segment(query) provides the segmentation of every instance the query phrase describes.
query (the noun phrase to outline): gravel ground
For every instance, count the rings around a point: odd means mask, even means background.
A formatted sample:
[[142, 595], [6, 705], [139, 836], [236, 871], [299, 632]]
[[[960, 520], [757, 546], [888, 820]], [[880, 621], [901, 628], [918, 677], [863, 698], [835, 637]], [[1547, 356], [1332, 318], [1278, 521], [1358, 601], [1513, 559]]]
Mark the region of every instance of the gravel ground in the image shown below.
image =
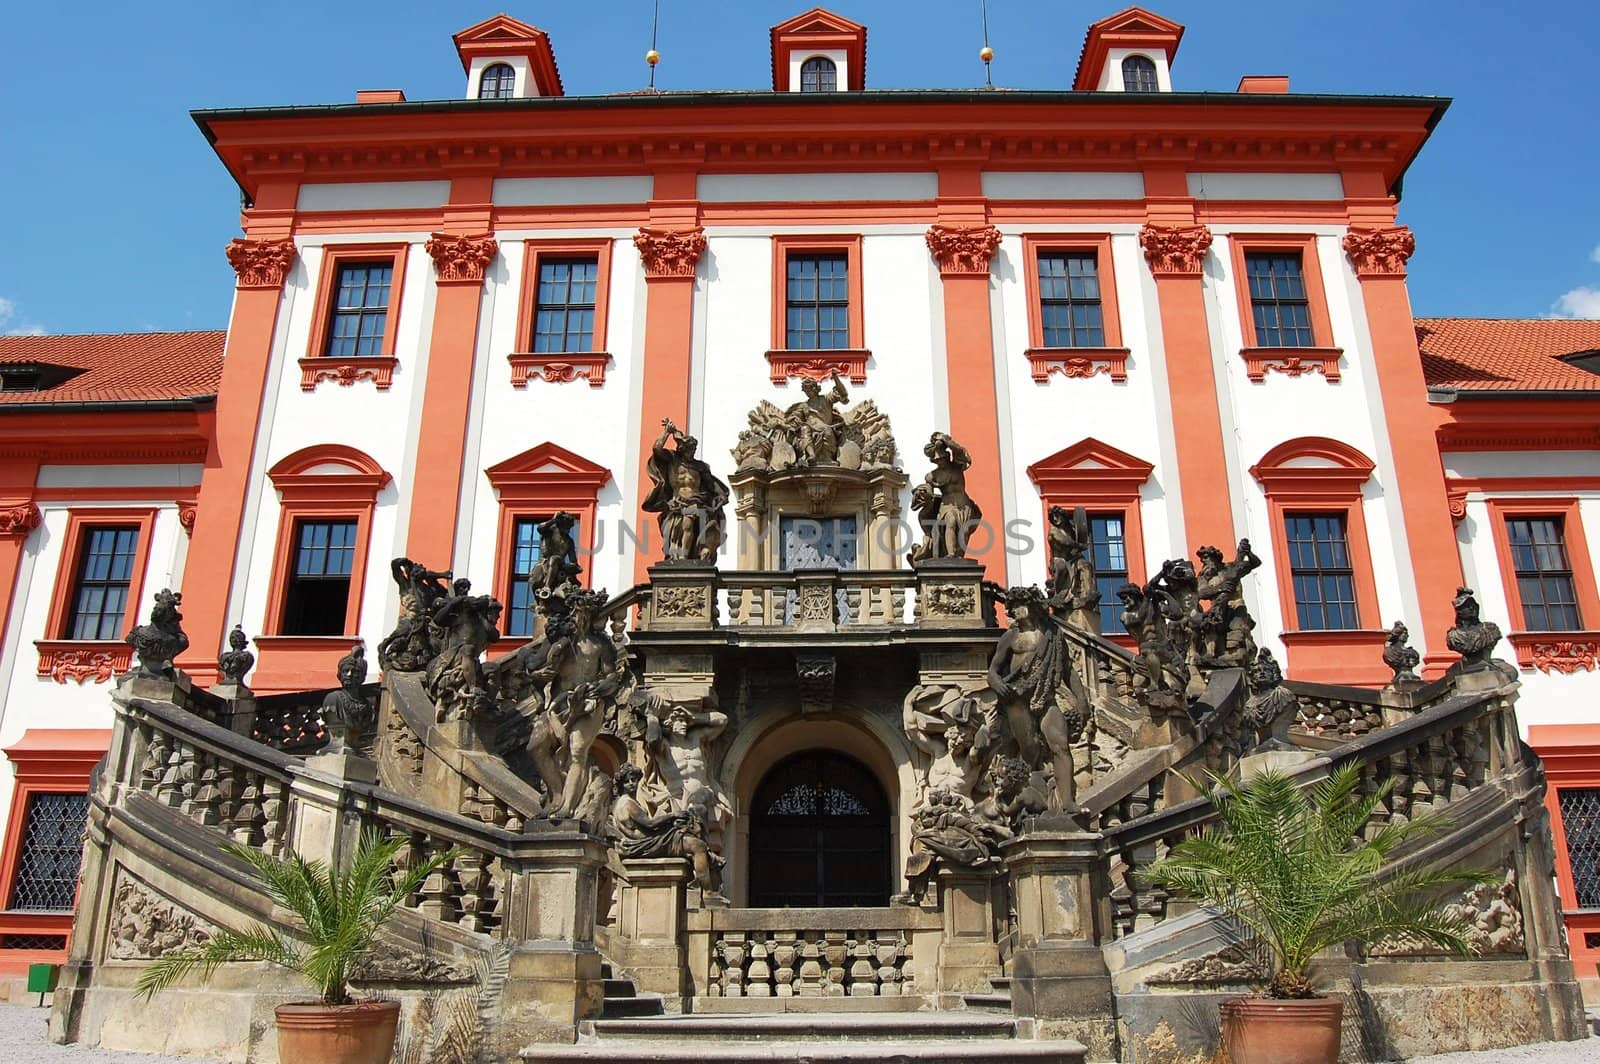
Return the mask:
[[[74, 1045], [61, 1046], [50, 1044], [45, 1036], [48, 1010], [18, 1005], [0, 1005], [0, 1064], [218, 1064], [193, 1057], [177, 1057], [82, 1048]], [[1586, 1042], [1538, 1044], [1511, 1049], [1448, 1054], [1413, 1059], [1407, 1064], [1600, 1064], [1600, 1038], [1592, 1038]]]

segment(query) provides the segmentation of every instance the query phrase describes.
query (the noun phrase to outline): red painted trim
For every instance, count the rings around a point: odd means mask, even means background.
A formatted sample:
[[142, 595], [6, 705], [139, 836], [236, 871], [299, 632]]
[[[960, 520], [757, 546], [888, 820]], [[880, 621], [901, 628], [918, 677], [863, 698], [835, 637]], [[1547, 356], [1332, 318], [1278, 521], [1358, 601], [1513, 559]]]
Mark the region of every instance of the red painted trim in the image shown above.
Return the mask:
[[[14, 766], [15, 780], [0, 856], [0, 910], [9, 906], [17, 870], [28, 802], [33, 795], [44, 793], [88, 793], [90, 773], [109, 748], [113, 732], [108, 729], [29, 729], [4, 753]], [[0, 911], [0, 934], [53, 934], [70, 936], [72, 913], [13, 913]], [[15, 976], [25, 974], [28, 963], [65, 963], [66, 949], [37, 951], [0, 951], [0, 976]]]
[[70, 680], [80, 684], [92, 679], [95, 683], [104, 683], [127, 671], [131, 665], [132, 647], [124, 641], [38, 640], [34, 644], [39, 653], [39, 660], [36, 672], [38, 676], [51, 678], [58, 683], [65, 684]]
[[[153, 530], [157, 511], [152, 508], [71, 509], [62, 539], [62, 550], [56, 573], [45, 631], [48, 639], [71, 642], [86, 649], [94, 648], [97, 643], [69, 641], [67, 630], [73, 589], [81, 563], [87, 532], [95, 528], [133, 526], [136, 530], [137, 544], [128, 591], [128, 608], [121, 624], [126, 631], [137, 625]], [[42, 655], [39, 667], [39, 675], [50, 675]]]
[[[329, 688], [338, 685], [337, 662], [360, 640], [350, 635], [318, 636], [259, 635], [252, 640], [257, 654], [257, 663], [250, 677], [251, 690], [260, 695]], [[360, 602], [360, 586], [352, 580], [352, 601]], [[360, 540], [358, 555], [364, 551], [364, 540]]]
[[1300, 256], [1315, 347], [1330, 347], [1333, 342], [1332, 326], [1320, 264], [1316, 236], [1312, 234], [1278, 234], [1232, 233], [1227, 236], [1234, 282], [1233, 286], [1239, 311], [1244, 347], [1257, 349], [1261, 346], [1255, 331], [1252, 305], [1247, 281], [1246, 254], [1270, 252], [1294, 253]]
[[[530, 74], [539, 96], [562, 96], [564, 91], [549, 37], [543, 30], [501, 13], [458, 32], [452, 36], [465, 72], [469, 72], [474, 57], [521, 56], [529, 60]], [[472, 86], [472, 94], [476, 96], [478, 86]]]
[[504, 604], [511, 601], [513, 535], [517, 518], [546, 518], [563, 509], [579, 518], [578, 535], [579, 564], [584, 568], [578, 579], [584, 587], [591, 586], [591, 567], [596, 531], [599, 490], [612, 479], [611, 471], [552, 443], [544, 443], [484, 471], [500, 500], [494, 562], [493, 594]]
[[866, 383], [866, 366], [871, 353], [864, 349], [835, 349], [831, 350], [769, 350], [764, 354], [769, 366], [769, 378], [773, 384], [782, 386], [790, 378], [827, 381], [834, 375], [848, 378], [853, 384], [861, 385]]
[[[309, 517], [353, 519], [358, 523], [344, 633], [336, 639], [347, 649], [358, 631], [372, 521], [378, 493], [390, 482], [390, 475], [367, 454], [344, 445], [324, 444], [303, 449], [281, 459], [267, 473], [279, 495], [279, 520], [262, 635], [281, 636], [285, 599], [294, 550], [294, 533], [296, 521]], [[265, 644], [258, 638], [257, 684], [264, 673], [273, 675], [279, 664], [270, 660], [274, 644]], [[325, 466], [343, 467], [347, 472], [316, 471]]]
[[848, 92], [864, 88], [866, 27], [819, 7], [815, 8], [770, 27], [773, 83], [774, 92], [787, 92], [791, 91], [790, 64], [795, 52], [805, 53], [842, 50], [846, 53], [845, 68], [837, 73], [846, 81], [842, 88]]
[[1600, 725], [1590, 724], [1534, 725], [1529, 728], [1528, 743], [1543, 761], [1547, 782], [1544, 801], [1550, 824], [1555, 854], [1554, 862], [1558, 892], [1563, 907], [1569, 946], [1575, 970], [1592, 973], [1600, 962], [1600, 950], [1586, 945], [1585, 932], [1600, 932], [1600, 913], [1579, 910], [1574, 881], [1569, 843], [1560, 810], [1559, 793], [1564, 788], [1600, 787]]
[[[1284, 442], [1268, 451], [1250, 471], [1261, 486], [1268, 503], [1272, 543], [1271, 559], [1277, 584], [1290, 677], [1317, 682], [1381, 684], [1390, 677], [1380, 655], [1383, 637], [1368, 531], [1365, 522], [1361, 490], [1375, 469], [1372, 460], [1348, 444], [1327, 438], [1307, 437]], [[1299, 631], [1285, 521], [1289, 513], [1341, 513], [1344, 517], [1356, 599], [1358, 628], [1344, 631]]]
[[1144, 533], [1142, 523], [1140, 490], [1155, 469], [1152, 464], [1090, 437], [1086, 438], [1029, 466], [1027, 472], [1041, 495], [1043, 523], [1040, 528], [1048, 532], [1048, 514], [1051, 507], [1059, 505], [1069, 509], [1082, 505], [1093, 515], [1119, 513], [1123, 516], [1129, 580], [1141, 583], [1147, 578]]
[[836, 235], [800, 235], [774, 234], [772, 238], [771, 343], [769, 356], [774, 353], [817, 355], [827, 352], [791, 351], [787, 348], [786, 310], [787, 306], [786, 266], [790, 252], [844, 252], [847, 258], [849, 351], [864, 350], [864, 287], [862, 261], [862, 238], [860, 234]]
[[[1115, 382], [1125, 382], [1128, 351], [1123, 345], [1111, 240], [1109, 234], [1023, 234], [1022, 255], [1029, 333], [1029, 346], [1025, 353], [1034, 382], [1044, 384], [1052, 372], [1067, 378], [1085, 378], [1104, 372]], [[1095, 254], [1101, 298], [1104, 346], [1099, 348], [1050, 348], [1045, 345], [1042, 321], [1042, 299], [1038, 268], [1039, 254], [1059, 251], [1091, 251]]]
[[33, 499], [39, 502], [76, 503], [105, 502], [152, 502], [179, 503], [186, 499], [192, 499], [196, 490], [195, 486], [171, 486], [163, 485], [141, 486], [87, 486], [39, 487], [33, 490]]
[[524, 242], [522, 283], [516, 331], [516, 350], [519, 354], [533, 352], [533, 334], [538, 297], [538, 279], [541, 260], [552, 258], [593, 256], [596, 260], [597, 272], [593, 340], [588, 352], [603, 353], [607, 351], [607, 334], [613, 240], [609, 238], [562, 240], [531, 239]]
[[1509, 477], [1496, 476], [1482, 477], [1462, 477], [1451, 475], [1446, 480], [1447, 488], [1452, 495], [1464, 496], [1470, 492], [1486, 493], [1552, 492], [1559, 495], [1576, 492], [1600, 492], [1600, 476], [1574, 476], [1562, 474], [1553, 474], [1549, 476], [1532, 475]]
[[[386, 308], [385, 328], [379, 357], [393, 359], [395, 355], [407, 256], [409, 245], [403, 242], [393, 243], [335, 244], [324, 247], [314, 299], [316, 308], [305, 358], [309, 360], [331, 360], [338, 363], [357, 361], [352, 358], [327, 355], [327, 348], [337, 295], [339, 271], [345, 265], [358, 262], [392, 262], [392, 276]], [[315, 384], [314, 378], [309, 386], [303, 381], [302, 386], [308, 390]]]
[[[1510, 615], [1508, 619], [1519, 664], [1524, 668], [1571, 672], [1580, 667], [1593, 669], [1596, 645], [1593, 629], [1600, 625], [1600, 596], [1579, 505], [1575, 496], [1534, 498], [1492, 498], [1485, 500], [1503, 589]], [[1564, 543], [1571, 569], [1580, 622], [1590, 631], [1530, 631], [1527, 626], [1506, 525], [1510, 517], [1559, 517], [1562, 521]]]
[[1441, 451], [1566, 450], [1600, 450], [1600, 422], [1596, 419], [1594, 401], [1556, 396], [1519, 399], [1498, 398], [1486, 399], [1463, 398], [1447, 404], [1431, 404], [1427, 410], [1431, 422], [1437, 425], [1438, 446]]
[[1247, 378], [1256, 384], [1264, 381], [1267, 371], [1274, 371], [1294, 378], [1316, 372], [1330, 383], [1337, 383], [1341, 378], [1339, 364], [1343, 351], [1335, 347], [1313, 347], [1267, 348], [1247, 346], [1240, 351], [1245, 364]]
[[545, 354], [515, 353], [506, 356], [511, 370], [511, 385], [517, 388], [526, 388], [529, 381], [537, 379], [554, 384], [571, 383], [579, 379], [585, 380], [592, 387], [603, 387], [612, 356], [607, 352], [585, 353], [566, 352]]

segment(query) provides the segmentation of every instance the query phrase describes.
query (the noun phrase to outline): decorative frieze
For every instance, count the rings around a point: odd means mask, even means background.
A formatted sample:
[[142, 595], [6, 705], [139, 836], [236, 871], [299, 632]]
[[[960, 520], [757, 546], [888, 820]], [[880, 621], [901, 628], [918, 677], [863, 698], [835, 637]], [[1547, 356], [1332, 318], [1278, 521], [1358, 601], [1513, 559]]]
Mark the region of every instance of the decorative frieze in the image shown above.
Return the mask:
[[38, 506], [30, 501], [0, 507], [0, 536], [24, 538], [41, 523], [42, 514]]
[[295, 244], [291, 239], [273, 240], [253, 240], [236, 238], [227, 245], [225, 253], [237, 276], [237, 287], [243, 289], [266, 289], [279, 288], [293, 265], [296, 254]]
[[1101, 373], [1109, 376], [1112, 381], [1120, 383], [1127, 381], [1127, 361], [1130, 353], [1128, 348], [1034, 348], [1024, 351], [1035, 383], [1044, 384], [1052, 373], [1071, 379], [1086, 379]]
[[1001, 235], [998, 229], [991, 225], [973, 227], [957, 227], [935, 224], [926, 231], [927, 246], [939, 265], [941, 275], [985, 275], [989, 272], [990, 262], [1001, 242]]
[[120, 877], [114, 893], [108, 938], [108, 956], [117, 960], [150, 960], [209, 942], [216, 928], [124, 872]]
[[1514, 633], [1509, 638], [1515, 650], [1519, 665], [1546, 673], [1555, 672], [1571, 675], [1581, 671], [1593, 671], [1600, 667], [1600, 633], [1588, 632], [1570, 632], [1566, 633]]
[[69, 680], [81, 684], [91, 680], [96, 683], [104, 683], [121, 674], [127, 672], [131, 664], [132, 648], [126, 642], [36, 641], [35, 645], [39, 652], [37, 674], [65, 685]]
[[525, 388], [530, 380], [537, 379], [553, 384], [572, 383], [582, 378], [592, 387], [603, 387], [612, 355], [604, 352], [563, 352], [559, 353], [515, 353], [508, 356], [511, 372], [511, 384], [518, 388]]
[[1179, 226], [1147, 224], [1139, 232], [1139, 241], [1144, 250], [1151, 272], [1157, 276], [1199, 276], [1207, 253], [1213, 242], [1212, 232], [1204, 225]]
[[634, 243], [641, 257], [647, 279], [670, 278], [693, 278], [699, 260], [707, 245], [703, 229], [669, 230], [642, 226], [634, 238]]
[[497, 241], [490, 235], [458, 235], [434, 232], [424, 247], [435, 263], [438, 283], [478, 283], [483, 281], [487, 267], [494, 259], [498, 249]]
[[871, 353], [866, 350], [838, 349], [825, 351], [781, 350], [768, 350], [765, 356], [769, 364], [769, 374], [772, 384], [781, 385], [791, 378], [825, 382], [836, 376], [848, 378], [853, 385], [866, 384], [866, 365]]
[[1257, 383], [1262, 382], [1269, 371], [1296, 378], [1314, 372], [1321, 374], [1329, 383], [1337, 383], [1341, 378], [1339, 364], [1343, 350], [1339, 348], [1270, 348], [1254, 347], [1242, 349], [1241, 354], [1245, 364], [1248, 379]]
[[301, 387], [303, 391], [313, 391], [321, 380], [336, 381], [341, 387], [349, 387], [362, 380], [370, 380], [378, 390], [390, 389], [398, 358], [382, 356], [330, 356], [302, 357], [298, 362], [302, 371]]
[[1342, 240], [1342, 245], [1359, 278], [1405, 276], [1407, 262], [1415, 250], [1415, 238], [1408, 226], [1388, 226], [1384, 227], [1352, 227]]

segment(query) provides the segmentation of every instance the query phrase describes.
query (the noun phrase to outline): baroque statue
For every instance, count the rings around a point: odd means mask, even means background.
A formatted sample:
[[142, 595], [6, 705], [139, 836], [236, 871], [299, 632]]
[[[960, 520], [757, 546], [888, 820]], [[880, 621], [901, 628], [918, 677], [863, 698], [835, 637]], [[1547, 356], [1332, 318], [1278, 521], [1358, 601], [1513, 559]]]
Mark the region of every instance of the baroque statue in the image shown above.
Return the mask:
[[851, 399], [842, 381], [834, 374], [831, 389], [825, 393], [817, 380], [802, 380], [803, 400], [782, 409], [764, 399], [747, 415], [748, 427], [740, 432], [739, 440], [732, 452], [739, 471], [756, 470], [774, 473], [823, 466], [865, 471], [893, 468], [898, 456], [888, 419], [870, 399], [841, 410]]
[[448, 571], [432, 571], [408, 558], [400, 557], [391, 561], [391, 574], [399, 590], [400, 618], [394, 630], [380, 642], [377, 649], [379, 664], [385, 670], [416, 672], [425, 670], [436, 652], [430, 627], [435, 607], [450, 594], [444, 583], [453, 575]]
[[148, 623], [135, 626], [125, 638], [138, 658], [137, 675], [152, 678], [176, 679], [176, 674], [172, 661], [189, 646], [189, 640], [181, 626], [182, 616], [178, 609], [182, 595], [167, 588], [157, 592]]
[[615, 775], [616, 796], [611, 809], [611, 823], [618, 853], [623, 859], [677, 857], [689, 859], [694, 871], [694, 881], [705, 893], [715, 895], [719, 889], [718, 874], [721, 859], [710, 851], [705, 836], [705, 826], [695, 808], [657, 810], [648, 807], [638, 794], [643, 772], [634, 764], [622, 764]]
[[1248, 538], [1238, 542], [1234, 561], [1224, 563], [1222, 551], [1214, 546], [1202, 546], [1196, 553], [1202, 564], [1196, 576], [1196, 595], [1199, 601], [1210, 604], [1196, 619], [1194, 659], [1204, 667], [1247, 667], [1251, 662], [1256, 648], [1252, 634], [1255, 624], [1246, 606], [1243, 595], [1243, 578], [1261, 566], [1261, 560], [1252, 551]]
[[1409, 630], [1402, 621], [1396, 621], [1387, 634], [1382, 656], [1385, 663], [1392, 671], [1391, 687], [1416, 686], [1423, 682], [1415, 670], [1420, 661], [1420, 654], [1409, 645]]
[[1461, 587], [1452, 602], [1454, 613], [1454, 625], [1446, 632], [1446, 646], [1462, 656], [1461, 667], [1463, 671], [1476, 671], [1492, 667], [1490, 653], [1502, 636], [1501, 629], [1492, 622], [1481, 621], [1480, 608], [1472, 589]]
[[694, 810], [709, 833], [714, 834], [725, 817], [722, 801], [712, 780], [705, 747], [723, 734], [730, 722], [729, 716], [716, 708], [715, 696], [712, 692], [699, 707], [652, 698], [647, 709], [644, 743], [648, 767], [670, 796], [675, 808]]
[[576, 550], [572, 532], [577, 523], [577, 516], [563, 510], [556, 513], [536, 526], [539, 542], [539, 557], [526, 580], [536, 602], [544, 597], [562, 592], [565, 588], [576, 585], [578, 575], [583, 569], [574, 561]]
[[247, 649], [249, 641], [241, 625], [236, 624], [230, 632], [228, 638], [229, 649], [219, 655], [218, 670], [225, 683], [244, 686], [244, 677], [255, 664], [255, 655]]
[[442, 722], [492, 712], [492, 700], [485, 686], [480, 657], [500, 635], [497, 624], [502, 605], [491, 596], [472, 595], [470, 580], [458, 579], [452, 585], [450, 594], [435, 604], [428, 622], [429, 642], [438, 649], [424, 670], [424, 686], [436, 705], [437, 721]]
[[982, 516], [981, 510], [966, 492], [965, 472], [972, 464], [970, 453], [947, 433], [934, 432], [924, 448], [924, 455], [935, 464], [913, 492], [912, 505], [924, 535], [923, 542], [914, 547], [908, 556], [913, 564], [934, 559], [964, 558], [969, 537]]
[[357, 643], [337, 664], [338, 689], [329, 692], [322, 703], [321, 716], [329, 742], [321, 752], [328, 754], [352, 754], [374, 722], [374, 709], [361, 690], [367, 676], [368, 668], [363, 644]]
[[1067, 623], [1082, 630], [1099, 634], [1101, 629], [1099, 607], [1101, 600], [1092, 553], [1092, 542], [1087, 511], [1082, 506], [1070, 511], [1060, 506], [1051, 506], [1048, 512], [1047, 546], [1049, 553], [1049, 573], [1046, 584], [1050, 608]]
[[1187, 629], [1179, 600], [1158, 585], [1159, 575], [1142, 587], [1133, 583], [1124, 584], [1117, 592], [1123, 606], [1120, 618], [1124, 627], [1136, 642], [1134, 678], [1137, 695], [1153, 709], [1169, 714], [1185, 706], [1185, 691], [1189, 677]]
[[1281, 668], [1270, 650], [1262, 647], [1246, 671], [1246, 685], [1248, 693], [1242, 712], [1242, 722], [1255, 733], [1257, 745], [1263, 745], [1275, 738], [1281, 738], [1277, 733], [1292, 723], [1299, 704], [1293, 693], [1283, 686], [1284, 677]]
[[[713, 563], [724, 538], [725, 507], [730, 497], [729, 486], [716, 477], [705, 462], [696, 457], [698, 442], [693, 436], [684, 435], [669, 419], [662, 419], [662, 432], [654, 442], [646, 470], [654, 486], [641, 508], [657, 514], [667, 562]], [[667, 446], [669, 441], [676, 444], [671, 450]]]
[[1082, 738], [1090, 722], [1090, 708], [1080, 688], [1074, 684], [1066, 640], [1047, 614], [1045, 595], [1036, 587], [1009, 588], [1003, 598], [1011, 624], [998, 642], [990, 664], [987, 683], [997, 697], [1003, 716], [1021, 758], [1030, 766], [1042, 766], [1048, 756], [1056, 784], [1050, 806], [1068, 812], [1076, 812], [1074, 745]]

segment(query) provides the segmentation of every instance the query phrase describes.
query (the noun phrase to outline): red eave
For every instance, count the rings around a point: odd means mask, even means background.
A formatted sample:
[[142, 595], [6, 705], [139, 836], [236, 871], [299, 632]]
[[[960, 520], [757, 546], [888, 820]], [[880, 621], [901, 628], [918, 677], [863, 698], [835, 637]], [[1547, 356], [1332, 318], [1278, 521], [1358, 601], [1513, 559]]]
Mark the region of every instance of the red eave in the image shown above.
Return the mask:
[[35, 729], [27, 729], [18, 741], [2, 751], [12, 761], [45, 758], [43, 757], [77, 759], [91, 754], [96, 761], [108, 751], [112, 735], [112, 729]]
[[1417, 318], [1415, 327], [1428, 387], [1460, 393], [1548, 392], [1554, 397], [1600, 392], [1600, 376], [1562, 360], [1566, 356], [1600, 350], [1600, 320], [1560, 319]]

